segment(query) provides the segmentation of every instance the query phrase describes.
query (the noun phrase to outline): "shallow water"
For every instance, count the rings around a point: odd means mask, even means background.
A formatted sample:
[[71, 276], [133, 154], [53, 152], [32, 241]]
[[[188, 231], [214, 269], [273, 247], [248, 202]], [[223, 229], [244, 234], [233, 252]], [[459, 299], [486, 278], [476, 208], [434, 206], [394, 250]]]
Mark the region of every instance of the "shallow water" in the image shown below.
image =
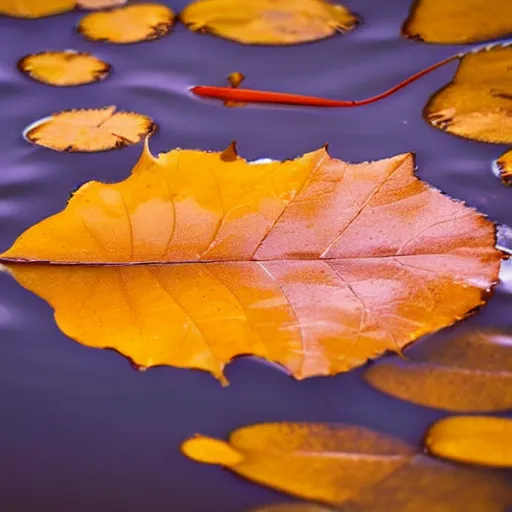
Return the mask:
[[[221, 150], [236, 138], [240, 154], [249, 159], [268, 157], [283, 160], [328, 144], [331, 155], [353, 162], [376, 159], [408, 151], [416, 152], [419, 177], [452, 196], [464, 200], [500, 224], [512, 225], [511, 192], [491, 172], [491, 162], [505, 151], [505, 146], [473, 142], [448, 135], [429, 126], [420, 115], [429, 95], [450, 80], [457, 63], [450, 64], [382, 102], [362, 108], [325, 110], [310, 108], [253, 107], [232, 109], [193, 97], [186, 89], [195, 84], [222, 85], [229, 72], [243, 71], [248, 87], [348, 99], [362, 98], [385, 89], [423, 67], [464, 49], [458, 46], [436, 46], [399, 39], [399, 29], [408, 12], [410, 0], [378, 3], [372, 0], [345, 0], [345, 4], [363, 17], [362, 27], [350, 34], [296, 47], [246, 47], [212, 37], [194, 34], [178, 24], [170, 36], [146, 44], [118, 46], [86, 41], [72, 31], [81, 14], [73, 13], [35, 21], [0, 18], [0, 249], [5, 250], [24, 229], [63, 208], [71, 190], [89, 179], [111, 182], [125, 178], [140, 154], [140, 146], [99, 154], [61, 154], [25, 143], [21, 131], [33, 121], [58, 110], [113, 105], [152, 116], [160, 126], [151, 143], [154, 154], [175, 147]], [[362, 382], [360, 370], [332, 378], [317, 378], [298, 383], [279, 371], [254, 359], [238, 359], [225, 372], [232, 385], [224, 389], [206, 373], [170, 368], [133, 372], [126, 359], [110, 351], [92, 350], [68, 339], [56, 327], [50, 307], [6, 275], [0, 274], [0, 359], [3, 364], [0, 376], [2, 423], [0, 430], [0, 502], [2, 511], [152, 512], [221, 510], [235, 512], [289, 498], [235, 477], [223, 470], [189, 461], [178, 452], [180, 441], [196, 432], [224, 438], [232, 429], [251, 423], [283, 420], [338, 421], [364, 425], [419, 443], [428, 424], [448, 414], [388, 398]], [[17, 73], [16, 62], [27, 53], [68, 48], [89, 51], [114, 65], [114, 73], [103, 83], [76, 88], [57, 89], [37, 83]], [[501, 283], [487, 306], [474, 316], [433, 336], [438, 339], [479, 326], [512, 327], [510, 283]], [[179, 12], [186, 0], [163, 1]]]

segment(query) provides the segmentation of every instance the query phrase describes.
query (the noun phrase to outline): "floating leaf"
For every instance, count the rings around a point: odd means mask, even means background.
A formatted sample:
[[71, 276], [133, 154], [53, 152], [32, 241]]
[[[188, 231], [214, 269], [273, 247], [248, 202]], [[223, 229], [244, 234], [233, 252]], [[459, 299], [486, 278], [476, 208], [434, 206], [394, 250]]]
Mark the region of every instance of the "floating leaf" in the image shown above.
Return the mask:
[[21, 71], [36, 80], [49, 85], [62, 86], [73, 86], [95, 82], [101, 80], [107, 76], [111, 68], [109, 64], [94, 56], [88, 53], [83, 53], [70, 50], [65, 51], [45, 52], [29, 55], [19, 61], [18, 66]]
[[[231, 434], [228, 442], [201, 436], [197, 436], [184, 442], [181, 448], [185, 455], [199, 462], [221, 465], [248, 479], [297, 496], [329, 504], [344, 512], [430, 512], [434, 510], [456, 512], [502, 512], [512, 501], [512, 488], [506, 479], [478, 470], [460, 467], [417, 454], [414, 448], [392, 437], [365, 428], [331, 424], [271, 423], [254, 425], [236, 430]], [[311, 505], [290, 504], [274, 510], [306, 511], [311, 512], [325, 510]]]
[[174, 13], [164, 5], [153, 3], [145, 3], [126, 6], [103, 12], [101, 11], [88, 14], [81, 19], [78, 25], [78, 31], [89, 39], [122, 44], [153, 40], [165, 36], [172, 29], [175, 19]]
[[108, 8], [120, 6], [125, 4], [128, 0], [78, 0], [77, 3], [79, 7], [83, 9], [87, 9], [91, 10]]
[[477, 42], [504, 37], [512, 33], [512, 1], [506, 0], [415, 0], [409, 17], [402, 28], [402, 34], [406, 37], [433, 43], [450, 44], [460, 44]]
[[410, 463], [400, 468], [387, 478], [370, 488], [366, 488], [351, 502], [344, 504], [336, 510], [340, 512], [480, 512], [505, 512], [512, 503], [512, 488], [510, 478], [479, 469], [455, 465], [420, 455], [413, 458]]
[[76, 4], [76, 0], [0, 0], [0, 14], [21, 18], [39, 18], [58, 14], [69, 11], [74, 9]]
[[237, 0], [198, 0], [185, 8], [179, 17], [191, 31], [206, 32], [245, 44], [282, 45], [308, 42], [329, 37], [338, 32], [352, 30], [358, 23], [357, 17], [342, 5], [330, 3], [324, 0], [260, 0], [241, 2]]
[[463, 336], [453, 338], [436, 349], [430, 349], [427, 355], [409, 362], [397, 361], [382, 361], [369, 368], [363, 377], [374, 387], [393, 396], [419, 405], [460, 412], [473, 411], [498, 411], [512, 408], [512, 337], [495, 331], [470, 333]]
[[480, 416], [460, 416], [447, 418], [439, 421], [430, 428], [426, 437], [425, 444], [429, 451], [438, 456], [457, 461], [497, 467], [512, 467], [512, 420], [508, 419]]
[[25, 137], [30, 141], [38, 145], [47, 147], [57, 151], [90, 152], [101, 151], [119, 148], [139, 142], [142, 138], [153, 131], [155, 126], [150, 118], [137, 113], [117, 111], [115, 106], [98, 109], [87, 109], [64, 111], [42, 119], [29, 126], [25, 131]]
[[508, 185], [512, 185], [512, 150], [509, 150], [500, 157], [495, 163], [498, 173], [503, 184]]
[[117, 184], [89, 183], [78, 189], [64, 211], [27, 230], [3, 256], [4, 261], [44, 263], [10, 266], [17, 280], [53, 305], [58, 324], [67, 335], [89, 346], [115, 348], [141, 366], [170, 365], [205, 369], [222, 379], [224, 365], [238, 355], [252, 354], [282, 364], [297, 378], [345, 372], [388, 350], [398, 350], [427, 333], [455, 322], [483, 303], [498, 274], [502, 253], [495, 249], [495, 226], [474, 210], [441, 194], [415, 178], [412, 155], [402, 155], [376, 162], [350, 165], [330, 157], [323, 148], [292, 161], [250, 164], [237, 155], [233, 146], [222, 153], [175, 150], [154, 158], [147, 147], [129, 179]]
[[452, 82], [437, 92], [429, 101], [424, 111], [427, 121], [437, 128], [455, 135], [480, 141], [495, 143], [512, 143], [512, 65], [512, 46], [496, 46], [488, 50], [482, 50], [463, 56]]
[[184, 454], [199, 462], [222, 465], [249, 479], [301, 497], [333, 504], [341, 503], [358, 495], [363, 488], [372, 486], [408, 462], [415, 452], [414, 448], [395, 438], [361, 427], [340, 425], [296, 423], [269, 423], [253, 425], [236, 430], [231, 434], [228, 442], [201, 436], [197, 436], [184, 442], [181, 448]]

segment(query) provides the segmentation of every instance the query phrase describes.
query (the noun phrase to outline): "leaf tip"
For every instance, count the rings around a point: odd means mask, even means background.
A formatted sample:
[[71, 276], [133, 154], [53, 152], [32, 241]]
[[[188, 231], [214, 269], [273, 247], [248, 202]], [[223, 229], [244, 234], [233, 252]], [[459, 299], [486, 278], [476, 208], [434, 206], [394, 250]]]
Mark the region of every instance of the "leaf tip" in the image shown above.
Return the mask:
[[235, 466], [241, 462], [243, 458], [241, 454], [230, 446], [227, 442], [217, 439], [196, 434], [196, 435], [184, 441], [181, 446], [181, 452], [186, 456], [194, 461], [209, 464], [219, 464], [223, 466], [230, 467]]
[[231, 141], [231, 142], [227, 148], [222, 152], [220, 156], [221, 160], [225, 162], [229, 162], [237, 160], [239, 157], [237, 150], [236, 141]]

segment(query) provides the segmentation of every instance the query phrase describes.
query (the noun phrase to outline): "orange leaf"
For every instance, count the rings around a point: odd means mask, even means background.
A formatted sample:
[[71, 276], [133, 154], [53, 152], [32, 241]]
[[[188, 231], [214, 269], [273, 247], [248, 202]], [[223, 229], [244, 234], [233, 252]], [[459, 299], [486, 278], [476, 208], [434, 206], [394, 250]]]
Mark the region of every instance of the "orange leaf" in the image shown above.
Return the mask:
[[458, 136], [474, 140], [493, 143], [512, 143], [512, 108], [511, 104], [512, 92], [512, 47], [507, 45], [498, 45], [467, 54], [462, 57], [454, 77], [450, 83], [435, 93], [429, 100], [424, 110], [425, 119], [436, 128]]
[[142, 138], [155, 129], [155, 125], [149, 117], [131, 112], [116, 111], [116, 107], [112, 106], [99, 109], [87, 109], [64, 111], [42, 119], [31, 124], [25, 131], [25, 136], [30, 142], [53, 149], [57, 151], [91, 152], [115, 149], [139, 142]]
[[[227, 442], [197, 435], [182, 444], [182, 453], [199, 462], [221, 465], [250, 480], [307, 499], [329, 504], [344, 512], [431, 512], [435, 510], [455, 512], [503, 512], [512, 501], [512, 488], [505, 478], [478, 470], [453, 465], [418, 454], [415, 448], [389, 436], [360, 427], [330, 424], [284, 423], [270, 423], [244, 427], [233, 432]], [[293, 504], [276, 508], [272, 507], [262, 510], [319, 512], [325, 509], [308, 505]]]
[[505, 0], [415, 0], [411, 12], [402, 29], [402, 34], [406, 37], [432, 43], [455, 44], [478, 42], [507, 36], [512, 33], [512, 1]]
[[434, 349], [430, 347], [427, 355], [408, 362], [398, 361], [382, 361], [369, 368], [363, 376], [371, 385], [384, 392], [401, 399], [425, 406], [461, 412], [470, 411], [498, 411], [512, 408], [512, 337], [495, 331], [472, 333], [452, 339], [440, 347]]
[[180, 15], [180, 19], [191, 31], [206, 32], [245, 44], [280, 45], [304, 43], [332, 36], [336, 33], [353, 29], [358, 23], [358, 18], [342, 5], [321, 0], [256, 0], [242, 2], [238, 0], [198, 0], [186, 7]]
[[495, 167], [500, 177], [503, 184], [508, 185], [512, 185], [512, 150], [509, 150], [499, 157], [499, 158], [495, 163]]
[[466, 462], [490, 466], [512, 468], [512, 420], [508, 419], [482, 416], [460, 416], [443, 419], [437, 422], [429, 429], [424, 443], [430, 452], [441, 457], [450, 459], [460, 462]]
[[88, 39], [123, 44], [159, 39], [169, 33], [173, 26], [175, 19], [174, 13], [165, 5], [153, 3], [143, 3], [120, 7], [111, 10], [94, 12], [86, 15], [80, 20], [77, 30]]
[[77, 3], [80, 8], [85, 9], [91, 10], [109, 8], [119, 6], [125, 4], [128, 0], [77, 0]]
[[76, 192], [64, 210], [27, 230], [2, 257], [4, 262], [37, 262], [9, 266], [17, 280], [53, 305], [58, 324], [67, 335], [89, 346], [115, 348], [141, 366], [168, 365], [206, 369], [221, 379], [224, 365], [237, 355], [252, 354], [283, 365], [297, 378], [333, 374], [356, 367], [388, 350], [399, 350], [419, 337], [459, 320], [481, 304], [497, 277], [502, 254], [495, 248], [495, 227], [474, 210], [441, 194], [415, 178], [412, 155], [402, 155], [372, 163], [348, 164], [330, 157], [324, 148], [289, 161], [250, 165], [231, 148], [222, 153], [175, 150], [154, 158], [146, 147], [130, 178], [117, 184], [87, 183]]
[[98, 81], [104, 79], [110, 71], [111, 67], [109, 64], [94, 56], [88, 53], [83, 53], [70, 50], [55, 52], [44, 52], [28, 55], [19, 61], [18, 66], [21, 71], [36, 80], [49, 85], [60, 86], [74, 86]]
[[21, 18], [37, 18], [49, 16], [69, 11], [74, 9], [76, 4], [76, 0], [0, 0], [0, 14]]

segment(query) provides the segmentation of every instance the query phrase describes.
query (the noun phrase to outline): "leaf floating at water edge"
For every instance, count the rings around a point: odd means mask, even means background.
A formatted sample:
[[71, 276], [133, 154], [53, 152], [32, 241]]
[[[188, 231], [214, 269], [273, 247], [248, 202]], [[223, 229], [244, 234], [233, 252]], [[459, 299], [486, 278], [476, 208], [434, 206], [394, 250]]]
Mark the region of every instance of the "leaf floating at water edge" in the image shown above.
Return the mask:
[[150, 117], [131, 112], [116, 111], [116, 107], [112, 106], [99, 109], [85, 109], [64, 111], [38, 121], [29, 126], [24, 132], [26, 139], [35, 144], [59, 151], [86, 152], [104, 151], [119, 148], [136, 143], [155, 129], [155, 125]]
[[495, 162], [495, 166], [498, 172], [500, 178], [503, 184], [508, 185], [512, 185], [512, 150], [510, 150], [505, 153]]
[[76, 4], [76, 0], [0, 0], [0, 15], [4, 14], [5, 15], [20, 18], [25, 18], [34, 19], [63, 13], [74, 9]]
[[78, 7], [89, 10], [103, 9], [108, 8], [120, 6], [125, 4], [128, 0], [78, 0], [77, 3]]
[[505, 37], [512, 34], [512, 2], [505, 0], [415, 0], [412, 7], [411, 12], [402, 29], [402, 34], [406, 37], [432, 43], [451, 44], [457, 44], [472, 43]]
[[18, 64], [18, 68], [33, 79], [48, 85], [61, 86], [73, 86], [91, 83], [104, 79], [110, 71], [111, 65], [88, 53], [83, 53], [70, 50], [65, 51], [45, 52], [29, 55], [20, 60]]
[[332, 504], [338, 504], [358, 495], [362, 489], [372, 486], [408, 462], [415, 452], [414, 448], [395, 438], [361, 427], [331, 424], [285, 423], [269, 423], [244, 427], [234, 431], [227, 442], [197, 435], [182, 444], [182, 453], [199, 462], [221, 465], [248, 479], [300, 497]]
[[333, 4], [324, 0], [281, 0], [277, 2], [270, 0], [254, 0], [243, 2], [236, 0], [199, 0], [186, 7], [179, 17], [191, 31], [206, 32], [245, 44], [280, 45], [304, 43], [332, 36], [336, 33], [353, 29], [358, 23], [358, 18], [341, 4]]
[[376, 363], [364, 373], [364, 379], [377, 389], [398, 398], [423, 406], [458, 412], [469, 412], [500, 411], [512, 408], [512, 337], [495, 331], [472, 333], [452, 339], [423, 357], [407, 361], [384, 361]]
[[482, 416], [456, 416], [443, 419], [434, 424], [427, 433], [425, 444], [430, 452], [440, 457], [449, 459], [459, 462], [491, 466], [512, 468], [512, 420], [508, 419]]
[[421, 336], [457, 321], [484, 302], [484, 297], [497, 278], [502, 254], [495, 249], [495, 227], [479, 213], [431, 189], [414, 176], [414, 160], [407, 154], [371, 163], [350, 164], [334, 159], [323, 148], [291, 161], [251, 164], [239, 157], [232, 147], [222, 153], [176, 150], [153, 158], [147, 146], [129, 178], [117, 184], [88, 183], [75, 192], [64, 211], [28, 229], [2, 257], [3, 261], [40, 263], [10, 265], [16, 280], [52, 304], [58, 324], [67, 335], [89, 346], [113, 348], [143, 367], [163, 364], [207, 370], [223, 381], [223, 367], [237, 355], [255, 355], [284, 366], [297, 378], [335, 374], [358, 366], [388, 350], [398, 351]]
[[458, 136], [484, 142], [512, 144], [512, 65], [512, 46], [502, 46], [498, 45], [487, 50], [482, 50], [463, 56], [452, 82], [433, 95], [424, 109], [424, 114], [428, 122], [434, 127]]
[[158, 39], [168, 34], [174, 25], [175, 19], [174, 13], [165, 5], [153, 3], [144, 3], [121, 7], [107, 11], [99, 11], [85, 15], [78, 24], [78, 31], [88, 39], [121, 44], [133, 43]]

